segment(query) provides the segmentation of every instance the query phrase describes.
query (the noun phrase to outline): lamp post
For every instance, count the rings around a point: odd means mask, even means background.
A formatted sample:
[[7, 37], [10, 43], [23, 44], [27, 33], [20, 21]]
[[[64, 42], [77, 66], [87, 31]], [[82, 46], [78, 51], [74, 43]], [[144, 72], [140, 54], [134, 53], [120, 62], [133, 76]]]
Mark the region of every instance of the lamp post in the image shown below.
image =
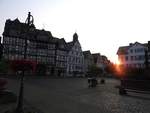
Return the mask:
[[36, 41], [35, 42], [35, 48], [36, 54], [35, 55], [36, 59], [35, 57], [36, 65], [36, 69], [35, 74], [39, 73], [37, 71], [38, 57], [37, 59], [38, 55], [38, 50], [37, 52], [38, 46], [37, 48], [38, 44], [37, 38], [38, 34], [38, 31], [36, 31], [34, 37]]
[[[19, 95], [17, 104], [16, 113], [23, 113], [23, 99], [24, 95], [23, 97], [24, 91], [24, 78], [25, 70], [25, 66], [23, 66], [21, 75], [20, 84]], [[26, 61], [27, 53], [27, 43], [28, 45], [27, 35], [28, 31], [29, 32], [31, 26], [32, 28], [33, 22], [33, 17], [29, 11], [28, 16], [26, 22], [25, 22], [27, 26], [27, 32], [25, 33], [25, 37], [23, 38], [25, 38], [24, 53], [24, 63]]]

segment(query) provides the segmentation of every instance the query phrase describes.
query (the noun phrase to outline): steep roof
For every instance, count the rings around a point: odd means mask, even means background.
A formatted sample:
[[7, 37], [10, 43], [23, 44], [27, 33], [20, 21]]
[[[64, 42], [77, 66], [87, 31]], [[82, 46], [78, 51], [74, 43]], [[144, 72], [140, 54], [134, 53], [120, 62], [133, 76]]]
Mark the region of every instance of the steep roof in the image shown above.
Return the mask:
[[93, 53], [93, 55], [92, 53], [93, 57], [100, 57], [101, 56], [100, 53]]
[[72, 40], [70, 43], [69, 41], [66, 45], [67, 49], [66, 47], [67, 51], [70, 51], [74, 45], [74, 42]]
[[92, 55], [94, 59], [94, 63], [95, 63], [99, 60], [97, 59], [101, 57], [100, 53], [96, 53], [92, 54]]
[[50, 31], [41, 30], [37, 29], [36, 29], [29, 31], [29, 32], [22, 35], [21, 38], [23, 38], [27, 37], [29, 41], [30, 40], [33, 40], [38, 41], [45, 42], [49, 43], [47, 42], [53, 42], [53, 37]]
[[92, 55], [90, 51], [91, 50], [86, 50], [88, 51], [83, 51], [83, 54], [85, 58], [93, 57], [92, 56]]
[[57, 38], [52, 38], [55, 40], [56, 48], [59, 49], [67, 51], [67, 46], [66, 42], [64, 38], [59, 39]]
[[[5, 27], [3, 35], [7, 36], [8, 35], [13, 36], [11, 37], [15, 36], [13, 37], [17, 36], [21, 38], [23, 38], [27, 37], [29, 41], [30, 40], [33, 40], [45, 42], [49, 42], [53, 43], [57, 42], [58, 39], [53, 37], [50, 31], [47, 31], [43, 29], [42, 30], [38, 29], [36, 29], [34, 25], [29, 27], [26, 23], [21, 23], [18, 19], [17, 17], [15, 20], [9, 20], [11, 19], [6, 20]], [[9, 31], [13, 30], [16, 31], [12, 33]]]
[[61, 44], [65, 44], [66, 42], [64, 38], [62, 38], [58, 40], [58, 43]]
[[[27, 29], [30, 29], [28, 28], [32, 26], [29, 26], [25, 23], [20, 22], [17, 17], [15, 20], [6, 19], [8, 20], [6, 20], [4, 30], [3, 35], [10, 36], [8, 35], [13, 36], [14, 35], [15, 36], [19, 36], [19, 35], [24, 33], [27, 32]], [[17, 31], [15, 34], [11, 33], [10, 30]], [[33, 24], [32, 27], [33, 28], [35, 29], [35, 27]]]
[[129, 53], [128, 52], [128, 49], [132, 47], [137, 44], [139, 44], [143, 46], [148, 47], [148, 43], [140, 44], [142, 43], [136, 42], [134, 43], [130, 43], [129, 46], [123, 46], [119, 47], [118, 51], [117, 52], [118, 55], [125, 54]]
[[121, 48], [120, 46], [117, 52], [118, 56], [120, 54], [126, 54], [129, 47], [130, 46], [122, 46]]
[[83, 51], [83, 55], [87, 55], [91, 54], [90, 50], [86, 50], [88, 51]]
[[34, 35], [37, 35], [37, 40], [47, 42], [52, 42], [52, 39], [53, 37], [50, 31], [40, 30], [36, 29], [37, 32], [35, 32], [36, 34]]
[[19, 19], [17, 18], [13, 21], [16, 23], [20, 23]]

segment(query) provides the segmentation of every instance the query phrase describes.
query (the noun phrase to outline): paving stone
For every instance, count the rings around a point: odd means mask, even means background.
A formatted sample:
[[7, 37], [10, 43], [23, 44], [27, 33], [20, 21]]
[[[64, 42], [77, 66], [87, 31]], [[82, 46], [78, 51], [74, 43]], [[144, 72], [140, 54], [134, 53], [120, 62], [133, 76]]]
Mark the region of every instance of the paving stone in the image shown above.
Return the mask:
[[[150, 95], [134, 93], [128, 93], [128, 95], [124, 96], [119, 95], [118, 89], [115, 87], [120, 83], [118, 80], [114, 79], [106, 79], [106, 83], [104, 84], [98, 84], [98, 86], [94, 88], [88, 88], [87, 79], [85, 78], [72, 78], [56, 79], [40, 77], [41, 78], [32, 78], [28, 77], [25, 81], [25, 92], [24, 94], [25, 102], [33, 108], [39, 110], [40, 112], [47, 113], [150, 113]], [[19, 86], [18, 87], [19, 81], [15, 79], [10, 79], [9, 82], [9, 90], [14, 91], [17, 95]]]

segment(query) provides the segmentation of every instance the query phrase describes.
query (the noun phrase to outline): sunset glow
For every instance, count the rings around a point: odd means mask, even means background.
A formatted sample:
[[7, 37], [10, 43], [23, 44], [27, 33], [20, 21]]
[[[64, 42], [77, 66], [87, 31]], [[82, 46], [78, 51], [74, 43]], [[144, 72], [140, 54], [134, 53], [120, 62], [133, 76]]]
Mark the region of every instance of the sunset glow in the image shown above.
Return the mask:
[[115, 61], [115, 64], [119, 66], [121, 63], [118, 59]]
[[17, 18], [23, 22], [24, 22], [27, 14], [30, 10], [34, 17], [35, 25], [38, 29], [44, 29], [52, 32], [53, 36], [60, 38], [65, 38], [66, 41], [72, 41], [72, 36], [75, 31], [79, 34], [79, 40], [81, 43], [83, 50], [91, 50], [91, 52], [101, 53], [102, 55], [106, 55], [110, 60], [114, 62], [117, 57], [116, 53], [119, 46], [126, 45], [132, 42], [138, 41], [142, 43], [143, 42], [148, 42], [150, 35], [149, 30], [150, 32], [150, 15], [148, 15], [150, 10], [150, 1], [145, 1], [129, 0], [123, 1], [117, 0], [111, 1], [113, 0], [102, 0], [104, 1], [96, 0], [93, 1], [89, 0], [54, 0], [56, 1], [50, 0], [27, 0], [23, 1], [17, 0], [0, 0], [0, 14], [2, 15], [0, 29], [0, 36], [2, 35], [4, 28], [5, 21], [10, 18], [13, 19]]
[[120, 65], [116, 65], [116, 71], [118, 76], [120, 76], [124, 73], [123, 72], [120, 67]]
[[124, 74], [124, 68], [121, 67], [121, 63], [118, 59], [117, 61], [116, 59], [115, 66], [116, 73], [118, 77], [122, 77]]

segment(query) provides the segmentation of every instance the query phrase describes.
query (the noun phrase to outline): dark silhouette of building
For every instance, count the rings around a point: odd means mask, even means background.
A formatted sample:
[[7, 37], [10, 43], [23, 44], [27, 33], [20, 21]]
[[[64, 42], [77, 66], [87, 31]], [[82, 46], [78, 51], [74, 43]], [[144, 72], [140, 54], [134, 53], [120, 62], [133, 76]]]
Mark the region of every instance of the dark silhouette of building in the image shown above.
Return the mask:
[[66, 76], [67, 62], [67, 50], [66, 49], [67, 45], [65, 40], [64, 39], [64, 38], [61, 39], [55, 38], [55, 42], [56, 46], [55, 51], [55, 70], [54, 74], [58, 76], [62, 76], [60, 77], [65, 76]]
[[1, 36], [0, 39], [0, 61], [2, 59], [3, 51], [3, 46], [1, 42]]
[[[45, 65], [46, 68], [43, 69], [45, 69], [45, 73], [52, 73], [55, 65], [55, 55], [56, 43], [55, 39], [52, 35], [51, 32], [43, 30], [36, 29], [34, 25], [32, 25], [33, 27], [27, 32], [28, 27], [27, 24], [23, 23], [22, 23], [17, 19], [16, 19], [12, 21], [9, 19], [7, 20], [6, 21], [5, 26], [3, 34], [3, 38], [4, 54], [3, 53], [4, 58], [12, 62], [12, 61], [16, 63], [15, 61], [19, 61], [21, 62], [24, 58], [25, 42], [25, 38], [27, 38], [27, 46], [26, 59], [34, 64], [36, 63], [35, 67], [33, 68], [37, 68], [38, 66], [38, 70], [36, 70], [41, 72], [40, 67], [41, 66]], [[32, 74], [33, 71], [34, 70], [30, 70]]]
[[[25, 52], [26, 54], [26, 61], [28, 61], [28, 65], [30, 63], [32, 68], [27, 72], [32, 73], [38, 72], [36, 73], [40, 74], [46, 74], [60, 76], [70, 75], [66, 73], [71, 72], [70, 68], [71, 69], [73, 69], [74, 74], [83, 73], [83, 65], [84, 61], [81, 46], [78, 40], [78, 36], [76, 32], [73, 36], [73, 41], [68, 43], [66, 42], [64, 38], [58, 39], [60, 38], [53, 37], [50, 31], [47, 31], [43, 29], [41, 30], [36, 28], [33, 22], [34, 21], [27, 18], [28, 21], [32, 21], [31, 25], [21, 22], [17, 19], [13, 20], [7, 19], [9, 20], [6, 20], [5, 26], [3, 34], [3, 39], [4, 53], [3, 55], [5, 59], [9, 61], [12, 66], [13, 71], [14, 69], [15, 68], [19, 66], [15, 64], [19, 64], [23, 63], [24, 57]], [[70, 56], [73, 64], [73, 65], [67, 60], [70, 59]], [[25, 44], [26, 46], [26, 52], [25, 49]]]
[[84, 71], [87, 76], [89, 72], [91, 67], [94, 65], [94, 60], [92, 55], [90, 51], [90, 50], [86, 51], [83, 51], [84, 59]]

